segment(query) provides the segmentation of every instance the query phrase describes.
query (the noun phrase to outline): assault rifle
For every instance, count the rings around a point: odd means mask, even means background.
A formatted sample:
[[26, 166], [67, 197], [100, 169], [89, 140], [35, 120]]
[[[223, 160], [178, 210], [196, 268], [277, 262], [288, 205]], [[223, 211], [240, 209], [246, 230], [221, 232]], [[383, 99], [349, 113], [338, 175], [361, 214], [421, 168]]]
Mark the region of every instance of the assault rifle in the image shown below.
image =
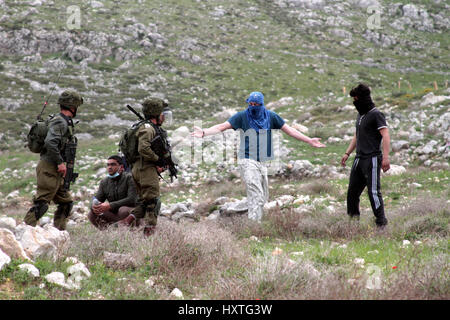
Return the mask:
[[66, 191], [70, 190], [70, 184], [74, 182], [76, 182], [75, 181], [79, 174], [74, 172], [74, 166], [76, 153], [77, 141], [75, 137], [71, 141], [66, 144], [65, 150], [65, 154], [66, 166], [67, 170], [64, 179], [63, 189]]
[[170, 178], [173, 183], [173, 177], [177, 178], [178, 169], [177, 168], [177, 164], [175, 164], [172, 158], [171, 149], [170, 145], [167, 140], [165, 144], [162, 137], [161, 138], [162, 133], [160, 133], [151, 141], [151, 145], [153, 150], [156, 154], [160, 156], [160, 158], [157, 163], [157, 165], [164, 168], [168, 168]]
[[[164, 168], [168, 168], [170, 178], [173, 183], [173, 177], [177, 178], [178, 169], [172, 158], [171, 147], [167, 139], [167, 134], [161, 128], [157, 128], [153, 123], [151, 123], [155, 129], [157, 133], [156, 137], [151, 141], [151, 148], [160, 158], [156, 164], [160, 167]], [[137, 116], [141, 121], [145, 121], [144, 117], [132, 107], [129, 105], [126, 107]], [[162, 136], [164, 134], [164, 142]], [[158, 175], [162, 178], [159, 172]]]

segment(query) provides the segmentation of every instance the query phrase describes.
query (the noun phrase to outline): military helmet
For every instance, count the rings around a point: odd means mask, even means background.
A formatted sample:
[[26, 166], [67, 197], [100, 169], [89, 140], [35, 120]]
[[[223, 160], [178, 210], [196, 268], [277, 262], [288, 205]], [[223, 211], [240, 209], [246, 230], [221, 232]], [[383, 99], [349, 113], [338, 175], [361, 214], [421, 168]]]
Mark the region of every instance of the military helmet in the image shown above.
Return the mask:
[[156, 117], [159, 116], [167, 105], [162, 99], [156, 98], [150, 98], [146, 100], [145, 100], [142, 105], [143, 106], [142, 110], [146, 118]]
[[75, 91], [71, 90], [67, 90], [63, 92], [62, 92], [58, 99], [58, 104], [62, 106], [69, 107], [74, 107], [76, 108], [83, 104], [83, 99], [80, 94]]

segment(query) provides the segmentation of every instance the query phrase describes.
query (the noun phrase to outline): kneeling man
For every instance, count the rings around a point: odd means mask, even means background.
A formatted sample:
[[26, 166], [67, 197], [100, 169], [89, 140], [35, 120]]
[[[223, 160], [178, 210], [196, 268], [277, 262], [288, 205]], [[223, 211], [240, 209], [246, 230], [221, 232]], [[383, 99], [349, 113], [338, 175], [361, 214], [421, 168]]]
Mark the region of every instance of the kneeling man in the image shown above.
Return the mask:
[[108, 158], [107, 163], [107, 169], [108, 175], [101, 182], [98, 190], [93, 201], [92, 208], [88, 215], [89, 219], [93, 225], [102, 230], [108, 226], [126, 218], [134, 208], [137, 196], [135, 186], [132, 177], [129, 173], [124, 172], [123, 161], [121, 157], [117, 155], [113, 155]]

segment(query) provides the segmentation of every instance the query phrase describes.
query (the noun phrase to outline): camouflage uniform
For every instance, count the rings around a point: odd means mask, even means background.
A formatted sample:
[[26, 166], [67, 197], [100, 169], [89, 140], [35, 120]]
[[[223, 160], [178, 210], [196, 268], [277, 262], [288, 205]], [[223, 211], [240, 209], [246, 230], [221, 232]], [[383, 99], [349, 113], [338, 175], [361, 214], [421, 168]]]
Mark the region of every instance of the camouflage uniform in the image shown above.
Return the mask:
[[268, 199], [269, 198], [267, 168], [264, 163], [250, 159], [242, 158], [244, 159], [239, 159], [239, 167], [242, 179], [246, 186], [248, 210], [248, 218], [260, 222], [264, 211], [264, 206]]
[[[58, 165], [65, 162], [65, 150], [67, 143], [76, 141], [72, 119], [60, 113], [49, 122], [47, 135], [45, 139], [45, 143], [40, 155], [40, 159], [36, 168], [37, 184], [37, 190], [36, 194], [33, 198], [33, 207], [29, 209], [24, 219], [25, 223], [32, 226], [36, 226], [37, 222], [46, 212], [51, 201], [57, 204], [57, 209], [54, 215], [54, 226], [60, 230], [65, 230], [68, 216], [69, 218], [73, 204], [71, 193], [63, 188], [64, 178], [57, 170]], [[66, 91], [60, 97], [59, 102], [63, 102], [66, 95], [70, 97], [75, 97], [77, 108], [82, 102], [82, 98], [76, 92]]]
[[155, 137], [156, 133], [155, 129], [150, 124], [146, 123], [140, 127], [137, 133], [139, 144], [138, 142], [139, 159], [132, 165], [132, 174], [138, 195], [137, 207], [131, 212], [138, 220], [144, 218], [145, 222], [145, 225], [155, 226], [157, 223], [157, 217], [161, 203], [159, 197], [160, 197], [159, 178], [156, 166], [156, 162], [159, 158], [151, 148], [150, 141]]
[[[131, 212], [137, 220], [143, 219], [146, 230], [153, 230], [157, 223], [157, 217], [161, 208], [160, 196], [159, 177], [156, 166], [160, 158], [152, 149], [151, 141], [157, 134], [155, 128], [149, 123], [145, 123], [137, 130], [138, 144], [138, 150], [139, 156], [137, 161], [132, 164], [132, 174], [138, 195], [135, 209]], [[158, 117], [162, 112], [165, 105], [162, 100], [155, 98], [147, 99], [143, 104], [143, 112], [147, 120], [153, 117]]]

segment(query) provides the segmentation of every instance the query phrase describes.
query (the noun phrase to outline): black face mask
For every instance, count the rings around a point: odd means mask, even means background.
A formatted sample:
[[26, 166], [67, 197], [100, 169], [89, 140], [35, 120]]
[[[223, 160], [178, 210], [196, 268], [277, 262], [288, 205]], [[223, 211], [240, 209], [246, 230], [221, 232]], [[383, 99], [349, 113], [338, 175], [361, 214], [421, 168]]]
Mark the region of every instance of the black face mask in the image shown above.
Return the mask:
[[370, 96], [365, 96], [367, 97], [358, 97], [358, 100], [353, 101], [353, 103], [360, 115], [366, 114], [369, 111], [373, 108], [375, 107], [375, 106]]

